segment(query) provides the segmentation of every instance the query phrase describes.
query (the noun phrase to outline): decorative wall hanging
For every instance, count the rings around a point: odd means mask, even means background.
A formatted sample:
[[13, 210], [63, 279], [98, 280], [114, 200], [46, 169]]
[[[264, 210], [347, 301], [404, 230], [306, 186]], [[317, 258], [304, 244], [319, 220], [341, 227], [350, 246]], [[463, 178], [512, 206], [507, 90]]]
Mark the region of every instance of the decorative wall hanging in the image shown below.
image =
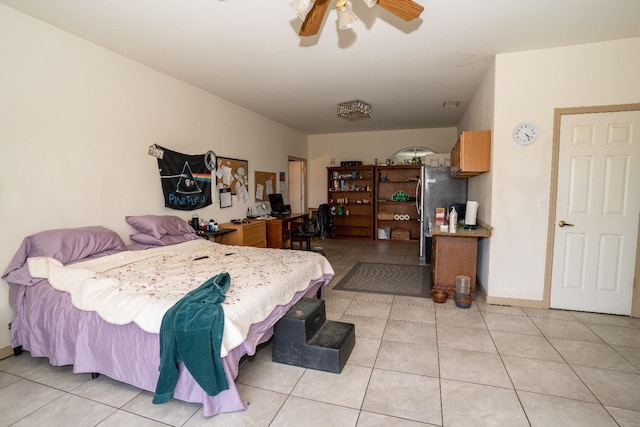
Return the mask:
[[150, 147], [149, 154], [157, 158], [158, 165], [166, 207], [178, 210], [192, 210], [199, 209], [212, 204], [211, 191], [211, 173], [207, 168], [204, 154], [196, 155], [188, 155], [172, 151], [154, 144]]
[[217, 159], [216, 181], [218, 189], [230, 189], [232, 195], [238, 195], [243, 201], [247, 201], [249, 197], [248, 194], [248, 161], [244, 160], [229, 158], [218, 156]]

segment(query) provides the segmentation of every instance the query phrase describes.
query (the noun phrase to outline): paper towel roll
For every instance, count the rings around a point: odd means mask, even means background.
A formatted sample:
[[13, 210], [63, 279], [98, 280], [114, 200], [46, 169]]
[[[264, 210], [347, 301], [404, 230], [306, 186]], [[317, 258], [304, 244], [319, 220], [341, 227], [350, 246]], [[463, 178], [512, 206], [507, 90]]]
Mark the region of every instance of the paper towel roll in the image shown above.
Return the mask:
[[394, 214], [394, 220], [399, 220], [401, 219], [401, 215], [399, 214]]
[[476, 225], [477, 219], [477, 214], [479, 203], [476, 201], [467, 201], [465, 213], [465, 220], [464, 220], [466, 225]]

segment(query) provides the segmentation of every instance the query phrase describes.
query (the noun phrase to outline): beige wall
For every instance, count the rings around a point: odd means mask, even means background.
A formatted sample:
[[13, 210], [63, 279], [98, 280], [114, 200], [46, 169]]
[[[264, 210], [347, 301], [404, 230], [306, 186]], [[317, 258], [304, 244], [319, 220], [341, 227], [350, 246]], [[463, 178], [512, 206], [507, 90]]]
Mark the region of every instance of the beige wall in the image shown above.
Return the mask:
[[449, 153], [457, 138], [457, 128], [434, 128], [432, 129], [423, 129], [388, 131], [311, 135], [308, 139], [308, 149], [309, 206], [313, 207], [326, 202], [327, 198], [327, 172], [326, 168], [330, 166], [331, 159], [335, 159], [336, 165], [340, 165], [340, 161], [361, 161], [365, 164], [373, 164], [376, 158], [380, 163], [384, 161], [396, 152], [406, 147], [417, 146], [427, 147], [438, 153]]
[[[148, 146], [155, 143], [180, 152], [196, 154], [212, 149], [220, 155], [248, 160], [250, 177], [254, 171], [288, 171], [288, 155], [307, 158], [306, 136], [244, 109], [68, 34], [0, 4], [0, 141], [0, 217], [1, 221], [0, 269], [5, 269], [24, 236], [46, 229], [93, 225], [103, 225], [116, 231], [128, 242], [128, 236], [133, 230], [125, 223], [124, 216], [138, 214], [175, 214], [186, 219], [193, 214], [164, 208], [156, 159], [146, 154]], [[233, 196], [233, 208], [221, 209], [215, 205], [195, 212], [202, 217], [224, 221], [245, 215], [248, 206], [255, 206], [255, 202], [243, 203]], [[7, 286], [0, 282], [0, 348], [9, 345], [9, 333], [6, 326], [11, 320]]]
[[[472, 99], [459, 126], [459, 131], [474, 130], [493, 130], [495, 81], [495, 63], [491, 63], [488, 67], [477, 90]], [[492, 206], [492, 186], [493, 174], [490, 172], [468, 179], [468, 200], [474, 200], [479, 202], [478, 220], [492, 226], [491, 210]], [[486, 289], [489, 278], [489, 262], [492, 238], [483, 238], [478, 241], [477, 282]]]
[[[636, 103], [640, 101], [640, 38], [500, 55], [495, 60], [495, 110], [493, 127], [492, 200], [490, 216], [494, 230], [492, 238], [487, 285], [490, 296], [535, 300], [541, 300], [543, 296], [550, 190], [553, 120], [555, 108]], [[536, 142], [528, 146], [520, 146], [514, 143], [511, 136], [514, 126], [521, 121], [533, 121], [539, 126], [539, 136]]]

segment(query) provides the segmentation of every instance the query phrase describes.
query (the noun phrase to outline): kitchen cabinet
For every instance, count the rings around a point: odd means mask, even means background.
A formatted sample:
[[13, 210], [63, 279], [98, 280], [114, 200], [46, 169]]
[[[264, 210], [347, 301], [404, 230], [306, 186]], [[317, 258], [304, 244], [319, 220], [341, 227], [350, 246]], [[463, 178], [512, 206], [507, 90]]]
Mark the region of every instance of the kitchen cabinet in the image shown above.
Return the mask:
[[451, 176], [455, 178], [466, 178], [475, 176], [490, 171], [491, 157], [491, 131], [466, 131], [461, 133], [459, 139], [451, 151], [451, 156], [450, 160], [451, 166]]
[[267, 246], [266, 229], [266, 225], [265, 221], [257, 220], [245, 220], [245, 222], [239, 224], [231, 223], [219, 224], [220, 229], [233, 229], [235, 232], [223, 235], [220, 242], [227, 245], [244, 246], [251, 246], [264, 248]]
[[432, 230], [433, 245], [431, 265], [433, 288], [445, 290], [449, 293], [449, 297], [453, 299], [455, 292], [455, 278], [459, 275], [464, 275], [470, 277], [471, 300], [475, 300], [477, 257], [478, 238], [491, 237], [491, 227], [480, 225], [474, 229], [465, 229], [459, 225], [455, 233], [439, 231], [439, 222]]
[[374, 235], [374, 215], [373, 208], [374, 182], [374, 165], [365, 165], [363, 166], [335, 167], [328, 167], [328, 203], [333, 214], [334, 236], [345, 238], [363, 238], [372, 239]]
[[[376, 166], [376, 173], [377, 178], [376, 187], [376, 229], [389, 227], [390, 231], [389, 237], [394, 240], [400, 240], [410, 242], [419, 242], [420, 218], [416, 206], [416, 194], [417, 184], [420, 178], [421, 165], [396, 165], [394, 166]], [[408, 200], [399, 200], [397, 196], [403, 193], [408, 196]], [[403, 219], [393, 219], [396, 214]], [[375, 235], [380, 239], [380, 235]]]

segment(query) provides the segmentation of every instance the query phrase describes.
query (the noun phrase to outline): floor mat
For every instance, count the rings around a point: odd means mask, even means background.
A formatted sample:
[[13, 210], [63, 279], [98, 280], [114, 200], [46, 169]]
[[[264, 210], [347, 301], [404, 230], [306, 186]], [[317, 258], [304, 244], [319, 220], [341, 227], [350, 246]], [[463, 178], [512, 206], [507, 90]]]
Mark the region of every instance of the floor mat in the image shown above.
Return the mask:
[[431, 282], [431, 272], [429, 266], [358, 262], [340, 281], [333, 289], [338, 290], [375, 293], [422, 297], [430, 298]]

